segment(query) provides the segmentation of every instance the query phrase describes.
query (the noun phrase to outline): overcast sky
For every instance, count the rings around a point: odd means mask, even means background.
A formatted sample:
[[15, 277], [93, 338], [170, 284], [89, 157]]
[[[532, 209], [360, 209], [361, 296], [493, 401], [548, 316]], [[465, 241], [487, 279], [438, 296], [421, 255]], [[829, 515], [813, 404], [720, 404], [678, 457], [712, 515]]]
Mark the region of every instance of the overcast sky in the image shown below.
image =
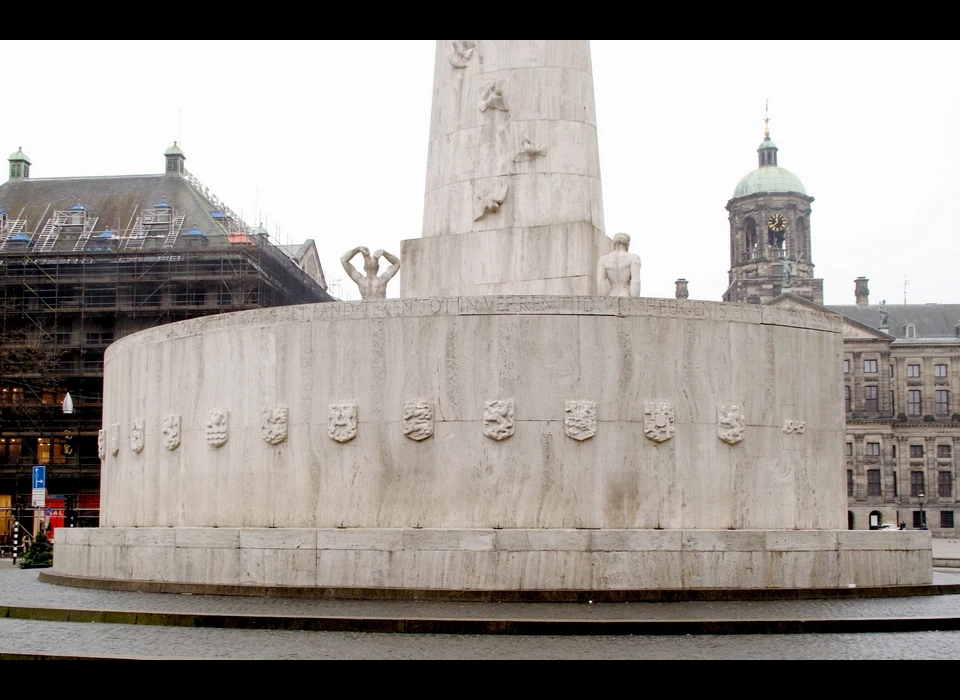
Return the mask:
[[[631, 233], [631, 251], [641, 255], [643, 296], [674, 297], [676, 278], [688, 278], [691, 298], [719, 301], [729, 282], [729, 226], [725, 206], [740, 179], [757, 166], [757, 148], [763, 137], [764, 101], [769, 99], [771, 136], [779, 148], [779, 165], [797, 174], [814, 200], [811, 220], [812, 258], [828, 304], [854, 304], [854, 278], [868, 276], [872, 302], [903, 303], [905, 278], [907, 303], [959, 303], [960, 217], [960, 41], [873, 42], [778, 42], [774, 51], [768, 43], [723, 41], [595, 41], [591, 42], [606, 231]], [[6, 41], [4, 45], [9, 74], [0, 117], [0, 137], [8, 155], [21, 146], [32, 162], [31, 178], [163, 173], [163, 151], [177, 139], [186, 154], [186, 168], [251, 224], [261, 221], [280, 244], [316, 239], [328, 282], [345, 279], [338, 257], [356, 244], [400, 253], [400, 240], [421, 236], [435, 41]], [[359, 299], [355, 286], [346, 279], [343, 297]], [[399, 296], [399, 277], [390, 284], [388, 296]]]

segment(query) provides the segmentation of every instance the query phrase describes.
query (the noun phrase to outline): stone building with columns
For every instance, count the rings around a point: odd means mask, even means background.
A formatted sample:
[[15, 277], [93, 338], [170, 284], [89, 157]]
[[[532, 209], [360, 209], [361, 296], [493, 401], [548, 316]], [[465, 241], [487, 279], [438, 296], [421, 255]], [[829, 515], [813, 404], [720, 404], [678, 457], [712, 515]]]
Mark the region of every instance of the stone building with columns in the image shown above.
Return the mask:
[[[843, 315], [844, 351], [838, 381], [843, 381], [846, 416], [845, 455], [849, 529], [864, 529], [903, 522], [908, 529], [926, 526], [936, 535], [955, 536], [955, 512], [960, 509], [956, 484], [960, 451], [960, 304], [870, 304], [868, 278], [854, 279], [854, 305], [823, 305], [823, 280], [814, 277], [810, 220], [812, 201], [798, 177], [778, 164], [778, 150], [767, 129], [758, 151], [758, 167], [742, 178], [726, 206], [729, 213], [731, 266], [724, 301], [759, 303], [787, 309], [836, 312]], [[687, 280], [677, 280], [677, 298], [687, 298]]]
[[828, 306], [845, 317], [843, 371], [847, 434], [845, 443], [849, 528], [860, 529], [887, 523], [905, 522], [907, 527], [921, 528], [924, 523], [936, 534], [956, 535], [955, 513], [960, 507], [957, 494], [958, 458], [960, 451], [960, 308], [960, 304], [869, 304], [866, 293], [867, 279], [859, 278], [855, 284], [864, 290], [857, 304]]

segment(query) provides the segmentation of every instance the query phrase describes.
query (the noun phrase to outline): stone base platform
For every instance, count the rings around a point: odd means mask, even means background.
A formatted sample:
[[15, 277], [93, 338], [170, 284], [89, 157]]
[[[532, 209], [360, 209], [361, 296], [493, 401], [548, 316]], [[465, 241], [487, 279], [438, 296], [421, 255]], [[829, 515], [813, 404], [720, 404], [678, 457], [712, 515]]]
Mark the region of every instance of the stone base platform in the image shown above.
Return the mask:
[[405, 529], [202, 528], [103, 527], [57, 530], [53, 572], [62, 583], [72, 578], [241, 587], [278, 586], [348, 589], [383, 589], [473, 591], [596, 591], [724, 589], [816, 589], [922, 585], [932, 583], [932, 553], [930, 532], [759, 530]]

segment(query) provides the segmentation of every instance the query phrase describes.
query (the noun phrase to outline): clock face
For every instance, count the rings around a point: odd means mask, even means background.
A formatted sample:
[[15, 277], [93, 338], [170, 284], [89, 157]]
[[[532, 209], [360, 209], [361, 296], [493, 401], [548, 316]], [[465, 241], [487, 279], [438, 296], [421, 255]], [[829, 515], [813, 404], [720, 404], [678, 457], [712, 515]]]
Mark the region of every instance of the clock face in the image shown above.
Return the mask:
[[768, 220], [768, 228], [775, 232], [782, 232], [786, 226], [786, 220], [782, 214], [777, 213], [770, 216]]

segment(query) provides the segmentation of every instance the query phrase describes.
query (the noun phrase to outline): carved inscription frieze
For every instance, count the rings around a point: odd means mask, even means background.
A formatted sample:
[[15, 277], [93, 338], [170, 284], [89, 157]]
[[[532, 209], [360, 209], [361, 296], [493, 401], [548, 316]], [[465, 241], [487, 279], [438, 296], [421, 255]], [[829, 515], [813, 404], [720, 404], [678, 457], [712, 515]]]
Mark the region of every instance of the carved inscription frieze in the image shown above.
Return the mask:
[[487, 400], [484, 405], [483, 418], [483, 431], [486, 436], [499, 441], [514, 435], [515, 423], [514, 399], [497, 399]]
[[181, 416], [178, 414], [168, 414], [163, 420], [162, 431], [164, 447], [169, 450], [174, 450], [180, 445], [181, 439]]
[[226, 409], [214, 408], [209, 411], [208, 418], [205, 427], [205, 434], [207, 443], [214, 447], [220, 447], [226, 443], [228, 436], [228, 412]]
[[119, 443], [120, 427], [120, 423], [115, 423], [110, 426], [109, 440], [110, 444], [110, 451], [113, 456], [118, 456], [120, 448]]
[[433, 435], [434, 429], [434, 414], [432, 402], [421, 400], [409, 400], [404, 403], [403, 414], [404, 435], [412, 440], [421, 441]]
[[669, 402], [647, 401], [644, 404], [644, 432], [646, 437], [656, 442], [663, 442], [673, 437], [675, 428], [674, 423], [675, 417], [673, 404]]
[[783, 432], [789, 434], [805, 434], [805, 421], [800, 421], [786, 420], [783, 427]]
[[744, 437], [745, 425], [745, 420], [743, 415], [741, 406], [733, 404], [718, 404], [718, 437], [729, 444], [735, 444], [741, 441]]
[[567, 436], [579, 441], [585, 440], [592, 437], [596, 434], [597, 424], [596, 401], [590, 400], [584, 400], [566, 399], [565, 404], [564, 432]]
[[328, 434], [330, 438], [338, 442], [344, 443], [356, 437], [358, 432], [357, 417], [357, 405], [354, 403], [338, 403], [329, 405]]
[[476, 49], [476, 42], [472, 40], [454, 40], [452, 43], [452, 50], [448, 57], [448, 61], [454, 68], [461, 69], [466, 67], [471, 59]]
[[144, 448], [144, 419], [135, 419], [132, 421], [129, 439], [131, 448], [134, 452], [139, 454]]
[[98, 456], [100, 460], [104, 460], [106, 456], [106, 432], [103, 428], [98, 431]]
[[284, 405], [275, 405], [271, 406], [265, 406], [261, 415], [261, 436], [267, 442], [272, 445], [276, 445], [282, 442], [287, 438], [288, 430], [288, 408]]

